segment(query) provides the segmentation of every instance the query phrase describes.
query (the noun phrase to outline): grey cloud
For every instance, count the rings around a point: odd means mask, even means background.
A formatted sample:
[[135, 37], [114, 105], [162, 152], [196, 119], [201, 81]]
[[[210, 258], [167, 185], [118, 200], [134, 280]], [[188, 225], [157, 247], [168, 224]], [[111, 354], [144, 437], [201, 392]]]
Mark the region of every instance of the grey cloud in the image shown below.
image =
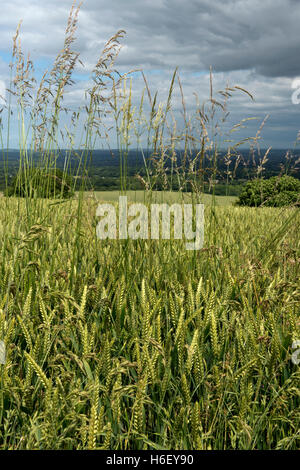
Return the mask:
[[[198, 92], [200, 99], [206, 98], [208, 93], [208, 75], [195, 77], [195, 73], [208, 71], [211, 65], [215, 73], [216, 88], [223, 88], [229, 78], [230, 83], [243, 86], [256, 96], [256, 103], [251, 103], [246, 97], [234, 98], [232, 105], [233, 122], [249, 113], [250, 117], [256, 114], [261, 119], [270, 112], [268, 141], [279, 139], [278, 127], [282, 126], [285, 143], [297, 134], [300, 106], [291, 105], [291, 79], [300, 74], [300, 63], [298, 59], [300, 48], [300, 2], [295, 0], [213, 0], [113, 0], [106, 2], [99, 0], [85, 0], [80, 12], [75, 49], [79, 51], [86, 66], [85, 70], [78, 68], [78, 73], [86, 73], [92, 69], [107, 39], [120, 29], [124, 29], [128, 32], [123, 42], [124, 46], [116, 64], [123, 71], [140, 67], [145, 70], [153, 90], [159, 89], [161, 100], [166, 98], [172, 72], [179, 65], [189, 110], [193, 108], [193, 91]], [[31, 52], [37, 62], [42, 58], [53, 59], [63, 44], [65, 26], [72, 0], [49, 0], [46, 4], [36, 0], [1, 0], [0, 35], [0, 49], [6, 53], [11, 50], [11, 39], [19, 19], [24, 18], [21, 33], [24, 49]], [[69, 96], [73, 103], [81, 101], [83, 83]], [[135, 78], [136, 96], [142, 91], [143, 83], [141, 79]], [[180, 109], [180, 98], [178, 90], [174, 95], [174, 109]], [[0, 61], [0, 75], [5, 71]], [[153, 74], [153, 70], [160, 70], [158, 75]], [[256, 123], [249, 124], [254, 131]]]
[[[125, 0], [112, 0], [108, 3], [97, 0], [86, 0], [79, 15], [78, 40], [76, 46], [83, 55], [89, 59], [99, 52], [105, 41], [119, 29], [127, 30], [126, 44], [127, 50], [120, 59], [120, 64], [130, 66], [134, 64], [148, 68], [157, 67], [168, 69], [179, 65], [191, 71], [206, 70], [211, 66], [217, 71], [252, 69], [265, 76], [295, 76], [300, 73], [300, 64], [297, 59], [300, 46], [299, 24], [300, 20], [300, 2], [289, 0], [230, 0], [226, 2], [222, 0], [190, 0], [186, 2], [179, 0]], [[64, 31], [71, 1], [52, 0], [47, 3], [31, 0], [26, 2], [1, 0], [2, 16], [0, 20], [0, 40], [3, 48], [9, 50], [13, 33], [19, 19], [23, 17], [22, 36], [26, 47], [37, 55], [53, 55], [62, 44]]]

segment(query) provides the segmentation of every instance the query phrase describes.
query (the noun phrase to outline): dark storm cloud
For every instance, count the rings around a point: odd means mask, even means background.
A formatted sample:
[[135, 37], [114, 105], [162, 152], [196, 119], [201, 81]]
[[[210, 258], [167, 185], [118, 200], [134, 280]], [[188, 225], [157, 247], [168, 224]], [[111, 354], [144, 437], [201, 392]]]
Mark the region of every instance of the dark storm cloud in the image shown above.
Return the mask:
[[[126, 29], [126, 37], [122, 40], [123, 48], [116, 63], [122, 72], [135, 68], [144, 68], [154, 90], [159, 89], [162, 100], [167, 96], [170, 79], [175, 67], [179, 67], [189, 109], [193, 108], [192, 92], [197, 91], [201, 100], [207, 98], [208, 86], [208, 70], [211, 65], [215, 73], [216, 88], [224, 88], [227, 81], [244, 87], [254, 94], [257, 102], [253, 103], [245, 97], [233, 100], [232, 113], [236, 121], [246, 115], [255, 115], [262, 119], [267, 114], [271, 114], [265, 134], [267, 143], [281, 139], [281, 145], [292, 141], [298, 129], [300, 105], [296, 106], [291, 103], [291, 88], [292, 78], [300, 75], [300, 62], [298, 58], [300, 50], [300, 1], [294, 0], [127, 0], [85, 0], [80, 12], [75, 49], [80, 53], [85, 65], [85, 69], [78, 68], [77, 72], [85, 80], [84, 73], [92, 70], [107, 39], [120, 29]], [[11, 51], [12, 37], [19, 20], [23, 19], [21, 34], [24, 51], [30, 51], [38, 67], [43, 66], [41, 60], [51, 62], [62, 46], [66, 23], [72, 0], [51, 0], [44, 2], [37, 0], [1, 0], [0, 31], [0, 49], [3, 58]], [[85, 82], [81, 82], [68, 94], [74, 104], [81, 103]], [[143, 82], [137, 79], [135, 83], [136, 96], [142, 91]], [[0, 79], [5, 80], [4, 63], [0, 61]], [[180, 96], [175, 94], [174, 106], [179, 108]], [[281, 138], [279, 129], [281, 125], [283, 132]]]
[[[227, 0], [186, 0], [114, 0], [107, 2], [96, 0], [85, 0], [81, 11], [77, 46], [87, 56], [94, 55], [106, 39], [118, 29], [126, 29], [127, 37], [125, 42], [127, 47], [120, 59], [121, 65], [169, 68], [179, 65], [190, 70], [206, 70], [211, 66], [217, 71], [227, 71], [253, 69], [263, 75], [272, 77], [283, 76], [292, 77], [300, 74], [300, 62], [298, 58], [300, 50], [300, 2], [291, 0]], [[1, 30], [0, 34], [1, 48], [9, 49], [12, 35], [19, 18], [23, 17], [23, 36], [29, 49], [44, 55], [53, 54], [61, 44], [67, 15], [71, 4], [71, 0], [53, 0], [45, 3], [35, 0], [24, 2], [19, 0], [9, 1], [1, 1], [2, 14], [0, 21]]]
[[[298, 57], [300, 50], [300, 36], [299, 32], [300, 16], [300, 2], [285, 0], [236, 0], [222, 1], [191, 0], [184, 2], [180, 0], [170, 0], [166, 1], [127, 1], [126, 5], [121, 1], [110, 2], [114, 26], [127, 28], [127, 52], [123, 56], [123, 62], [145, 65], [149, 67], [164, 66], [168, 68], [177, 65], [196, 71], [212, 67], [217, 71], [227, 71], [253, 69], [260, 74], [271, 77], [284, 76], [291, 77], [300, 74], [300, 64]], [[93, 5], [93, 12], [97, 14], [97, 2], [92, 1], [87, 4], [88, 10]], [[101, 10], [99, 5], [99, 19]]]

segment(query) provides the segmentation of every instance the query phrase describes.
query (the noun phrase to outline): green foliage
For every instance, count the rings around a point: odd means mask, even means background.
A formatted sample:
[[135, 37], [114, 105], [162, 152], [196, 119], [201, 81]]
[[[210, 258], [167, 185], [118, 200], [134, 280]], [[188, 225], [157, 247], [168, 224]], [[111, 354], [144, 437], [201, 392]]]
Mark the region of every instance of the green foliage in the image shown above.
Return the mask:
[[292, 205], [299, 205], [300, 199], [300, 181], [297, 179], [286, 175], [281, 177], [273, 177], [269, 179], [260, 179], [258, 178], [247, 182], [239, 197], [238, 205], [245, 206], [253, 206], [257, 207], [262, 205], [272, 207], [278, 207]]
[[[298, 209], [278, 211], [270, 207], [259, 210], [229, 206], [206, 208], [205, 249], [188, 253], [182, 240], [100, 240], [95, 238], [95, 212], [98, 202], [90, 198], [83, 201], [81, 225], [77, 226], [77, 200], [71, 199], [62, 204], [52, 204], [46, 199], [1, 198], [0, 203], [0, 230], [2, 242], [0, 253], [0, 339], [6, 344], [6, 364], [0, 366], [0, 449], [112, 449], [117, 450], [146, 449], [297, 449], [299, 436], [299, 400], [300, 368], [291, 361], [292, 342], [300, 338], [298, 306], [300, 300], [299, 271], [300, 243], [298, 229], [300, 215]], [[37, 201], [40, 212], [28, 225], [27, 207], [37, 208]]]
[[73, 178], [59, 169], [48, 169], [32, 168], [28, 170], [19, 171], [17, 175], [14, 178], [11, 185], [4, 194], [7, 196], [29, 197], [56, 198], [68, 198], [73, 196]]

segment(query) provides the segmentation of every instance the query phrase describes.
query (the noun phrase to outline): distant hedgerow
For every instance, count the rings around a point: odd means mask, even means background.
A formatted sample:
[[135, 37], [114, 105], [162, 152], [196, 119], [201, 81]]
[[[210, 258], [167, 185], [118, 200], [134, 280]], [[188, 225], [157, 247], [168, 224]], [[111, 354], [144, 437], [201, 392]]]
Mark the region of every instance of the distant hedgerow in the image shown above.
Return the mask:
[[31, 197], [54, 198], [67, 198], [72, 197], [74, 193], [73, 188], [73, 179], [71, 175], [65, 173], [59, 169], [30, 168], [30, 169], [19, 171], [17, 175], [14, 178], [10, 187], [6, 191], [5, 196]]
[[256, 207], [260, 206], [279, 207], [290, 205], [300, 205], [300, 182], [298, 179], [285, 175], [281, 177], [274, 176], [269, 179], [255, 179], [246, 183], [239, 197], [237, 204], [241, 206], [249, 206]]

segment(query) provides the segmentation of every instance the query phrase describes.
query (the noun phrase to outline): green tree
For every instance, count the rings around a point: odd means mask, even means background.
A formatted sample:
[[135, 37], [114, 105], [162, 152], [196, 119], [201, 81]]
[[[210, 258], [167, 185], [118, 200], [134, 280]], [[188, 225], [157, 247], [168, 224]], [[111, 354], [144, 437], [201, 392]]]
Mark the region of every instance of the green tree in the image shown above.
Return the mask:
[[243, 188], [238, 201], [238, 205], [243, 206], [252, 206], [256, 207], [260, 206], [279, 207], [289, 205], [300, 205], [300, 182], [298, 179], [285, 175], [281, 177], [274, 176], [269, 179], [255, 179], [247, 182]]
[[17, 175], [14, 178], [10, 187], [3, 193], [7, 196], [30, 197], [55, 198], [68, 198], [73, 196], [73, 177], [59, 169], [52, 169], [32, 168], [25, 170], [19, 171]]

